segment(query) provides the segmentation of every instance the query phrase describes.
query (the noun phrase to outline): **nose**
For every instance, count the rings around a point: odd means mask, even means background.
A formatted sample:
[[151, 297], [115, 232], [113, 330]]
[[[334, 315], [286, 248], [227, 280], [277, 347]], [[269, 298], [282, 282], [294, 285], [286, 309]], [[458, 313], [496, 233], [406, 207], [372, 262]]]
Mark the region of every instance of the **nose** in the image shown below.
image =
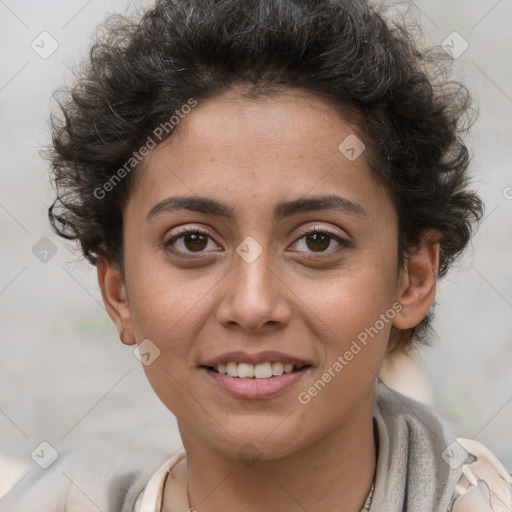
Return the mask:
[[247, 331], [256, 332], [271, 328], [282, 328], [289, 323], [291, 315], [291, 309], [288, 298], [292, 293], [287, 287], [279, 273], [277, 266], [269, 256], [268, 251], [263, 251], [255, 261], [249, 262], [240, 257], [235, 256], [234, 266], [225, 280], [222, 291], [223, 295], [217, 310], [217, 317], [219, 322], [226, 327], [237, 325]]

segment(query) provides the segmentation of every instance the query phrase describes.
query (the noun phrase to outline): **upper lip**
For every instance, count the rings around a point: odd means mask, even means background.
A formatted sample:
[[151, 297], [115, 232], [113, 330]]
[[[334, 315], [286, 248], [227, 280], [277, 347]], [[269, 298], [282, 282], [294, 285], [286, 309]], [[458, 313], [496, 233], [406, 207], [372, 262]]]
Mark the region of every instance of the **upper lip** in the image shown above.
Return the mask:
[[222, 364], [226, 364], [231, 362], [252, 364], [254, 365], [269, 362], [280, 362], [284, 364], [292, 364], [297, 367], [301, 367], [307, 365], [311, 365], [307, 361], [292, 355], [274, 351], [264, 351], [256, 353], [249, 353], [241, 351], [234, 351], [219, 355], [207, 360], [200, 365], [213, 367]]

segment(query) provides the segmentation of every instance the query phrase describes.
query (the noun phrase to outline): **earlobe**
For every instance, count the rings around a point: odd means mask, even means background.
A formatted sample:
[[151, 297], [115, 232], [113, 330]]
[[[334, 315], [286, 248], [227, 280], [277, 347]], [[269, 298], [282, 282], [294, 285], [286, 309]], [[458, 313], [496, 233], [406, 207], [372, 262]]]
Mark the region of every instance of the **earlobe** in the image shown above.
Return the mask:
[[132, 345], [136, 344], [133, 328], [132, 317], [121, 269], [119, 267], [103, 257], [99, 257], [97, 264], [97, 277], [103, 300], [106, 309], [110, 317], [118, 329], [120, 340], [127, 345]]
[[413, 328], [421, 322], [428, 312], [435, 299], [436, 288], [439, 269], [439, 239], [436, 232], [429, 230], [422, 238], [419, 246], [407, 256], [407, 265], [401, 268], [396, 300], [402, 305], [402, 309], [394, 318], [392, 324], [395, 328], [401, 330]]

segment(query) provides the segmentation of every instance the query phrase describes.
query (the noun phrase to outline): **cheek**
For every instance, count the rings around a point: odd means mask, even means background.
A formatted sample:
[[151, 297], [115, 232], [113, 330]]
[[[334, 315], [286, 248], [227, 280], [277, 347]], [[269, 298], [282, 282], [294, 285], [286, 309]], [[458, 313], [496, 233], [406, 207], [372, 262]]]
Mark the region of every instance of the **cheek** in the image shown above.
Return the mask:
[[199, 277], [193, 271], [174, 268], [159, 255], [142, 255], [134, 256], [127, 267], [127, 276], [129, 276], [129, 288], [130, 308], [135, 332], [137, 340], [153, 337], [155, 342], [163, 343], [176, 338], [189, 329], [193, 331], [196, 317], [202, 306], [202, 300], [207, 292], [215, 283], [213, 273]]
[[302, 298], [320, 319], [337, 334], [344, 333], [355, 335], [360, 331], [374, 324], [379, 318], [381, 314], [385, 314], [391, 307], [396, 293], [397, 280], [396, 263], [392, 258], [384, 259], [374, 254], [363, 254], [358, 258], [354, 258], [354, 262], [341, 269], [334, 274], [324, 277], [320, 280], [301, 281]]
[[316, 337], [322, 341], [321, 373], [330, 370], [336, 374], [336, 384], [330, 388], [350, 386], [360, 381], [363, 386], [376, 377], [386, 350], [391, 328], [391, 323], [396, 313], [393, 306], [396, 289], [396, 260], [392, 257], [384, 258], [373, 252], [361, 256], [356, 264], [348, 266], [322, 282], [302, 283], [302, 297], [310, 312], [309, 316], [311, 324], [309, 328], [316, 331]]
[[148, 381], [159, 398], [170, 410], [186, 417], [193, 412], [190, 403], [190, 392], [184, 391], [191, 387], [187, 380], [195, 370], [192, 358], [195, 339], [199, 338], [205, 320], [200, 315], [206, 290], [210, 288], [201, 280], [185, 279], [183, 272], [176, 271], [170, 272], [169, 265], [157, 265], [154, 261], [149, 264], [132, 261], [129, 288], [130, 307], [134, 332], [138, 343], [149, 339], [156, 347], [157, 357], [149, 364], [143, 366]]
[[395, 312], [392, 307], [393, 299], [394, 281], [382, 277], [382, 269], [375, 266], [375, 272], [370, 272], [367, 266], [364, 271], [358, 272], [354, 270], [325, 289], [321, 301], [315, 304], [311, 304], [312, 322], [318, 330], [317, 335], [321, 342], [321, 364], [299, 390], [298, 401], [304, 409], [304, 422], [313, 422], [312, 418], [322, 417], [326, 419], [324, 427], [326, 431], [344, 421], [350, 411], [355, 411], [364, 401], [364, 397], [372, 391], [386, 351], [391, 325]]
[[147, 378], [154, 391], [164, 404], [181, 418], [200, 413], [194, 410], [190, 384], [187, 380], [195, 370], [192, 359], [194, 342], [200, 335], [202, 324], [199, 313], [202, 305], [201, 299], [203, 294], [198, 292], [198, 282], [179, 280], [176, 273], [170, 275], [168, 269], [153, 264], [143, 273], [131, 281], [132, 292], [130, 296], [130, 305], [135, 335], [138, 342], [149, 339], [157, 348], [157, 357], [150, 364], [142, 366]]

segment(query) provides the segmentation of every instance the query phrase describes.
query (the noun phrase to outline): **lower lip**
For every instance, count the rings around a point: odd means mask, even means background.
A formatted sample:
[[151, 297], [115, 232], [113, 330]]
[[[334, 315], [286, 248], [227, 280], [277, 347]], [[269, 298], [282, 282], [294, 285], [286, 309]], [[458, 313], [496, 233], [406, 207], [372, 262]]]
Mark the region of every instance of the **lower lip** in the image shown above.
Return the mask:
[[237, 398], [250, 399], [258, 399], [272, 397], [277, 395], [287, 390], [299, 382], [299, 381], [311, 367], [307, 366], [300, 370], [290, 373], [265, 379], [233, 377], [217, 373], [204, 367], [199, 368], [224, 391]]

